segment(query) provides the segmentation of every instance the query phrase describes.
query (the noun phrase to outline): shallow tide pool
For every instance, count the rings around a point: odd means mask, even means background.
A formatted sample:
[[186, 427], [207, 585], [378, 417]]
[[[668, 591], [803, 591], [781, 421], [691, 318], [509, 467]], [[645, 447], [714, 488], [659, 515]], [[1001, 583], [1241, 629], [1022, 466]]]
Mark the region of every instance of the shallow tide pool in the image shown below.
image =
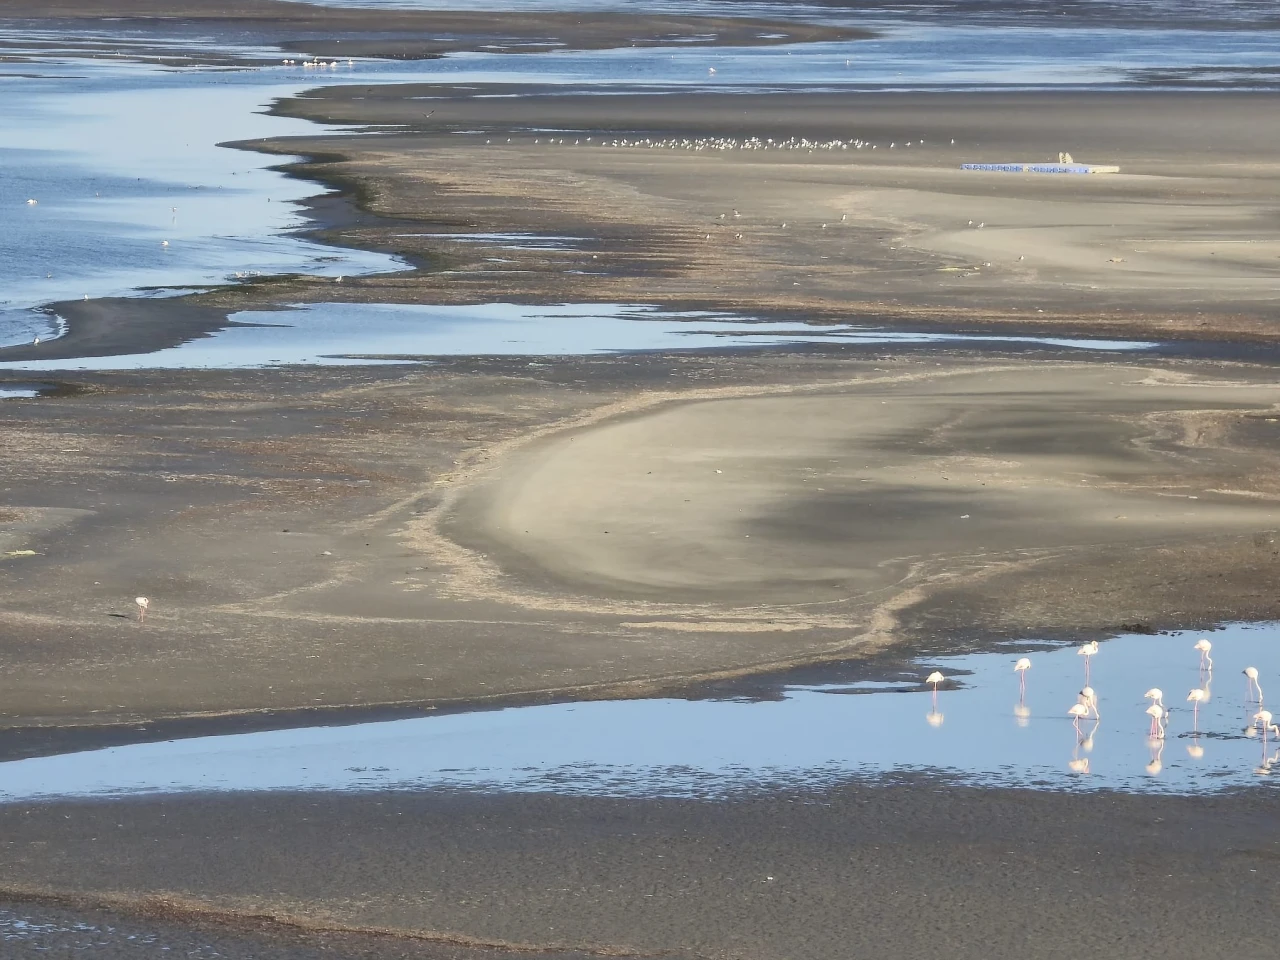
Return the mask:
[[[1244, 667], [1257, 666], [1264, 692], [1280, 680], [1280, 625], [1232, 625], [1210, 633], [1214, 669], [1205, 671], [1194, 645], [1200, 634], [1127, 635], [1103, 642], [1088, 666], [1101, 717], [1076, 726], [1067, 715], [1085, 681], [1085, 660], [1074, 645], [1012, 644], [992, 652], [937, 658], [909, 665], [905, 676], [780, 685], [769, 697], [678, 698], [562, 703], [339, 726], [321, 726], [140, 744], [0, 763], [0, 802], [201, 792], [421, 790], [447, 788], [610, 796], [679, 796], [712, 799], [760, 789], [804, 790], [867, 777], [928, 771], [976, 784], [1056, 790], [1113, 789], [1144, 792], [1206, 793], [1271, 782], [1273, 768], [1280, 777], [1280, 741], [1253, 726], [1258, 705], [1247, 698]], [[1149, 739], [1144, 691], [1159, 686], [1171, 711], [1164, 739]], [[1033, 659], [1023, 692], [1012, 667], [1021, 655]], [[935, 696], [922, 680], [936, 668], [948, 678]], [[1185, 699], [1192, 687], [1209, 691], [1196, 714]]]
[[1150, 342], [892, 331], [853, 324], [811, 325], [800, 322], [764, 321], [722, 312], [669, 311], [647, 304], [569, 304], [537, 306], [498, 303], [472, 306], [321, 303], [280, 311], [244, 311], [232, 315], [233, 325], [210, 336], [151, 353], [78, 359], [0, 363], [0, 370], [234, 368], [261, 367], [279, 364], [338, 365], [415, 362], [418, 358], [453, 356], [564, 356], [637, 351], [658, 351], [810, 344], [997, 344], [1109, 351], [1138, 351], [1156, 346]]

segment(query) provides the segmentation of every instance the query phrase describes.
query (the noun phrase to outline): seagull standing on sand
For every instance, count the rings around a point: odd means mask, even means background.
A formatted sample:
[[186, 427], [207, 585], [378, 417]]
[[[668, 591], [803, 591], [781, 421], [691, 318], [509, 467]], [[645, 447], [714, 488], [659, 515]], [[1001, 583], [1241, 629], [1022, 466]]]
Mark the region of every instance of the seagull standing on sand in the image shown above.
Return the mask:
[[137, 605], [139, 612], [139, 622], [145, 622], [145, 617], [150, 603], [149, 598], [143, 596], [139, 596], [135, 598], [135, 604]]

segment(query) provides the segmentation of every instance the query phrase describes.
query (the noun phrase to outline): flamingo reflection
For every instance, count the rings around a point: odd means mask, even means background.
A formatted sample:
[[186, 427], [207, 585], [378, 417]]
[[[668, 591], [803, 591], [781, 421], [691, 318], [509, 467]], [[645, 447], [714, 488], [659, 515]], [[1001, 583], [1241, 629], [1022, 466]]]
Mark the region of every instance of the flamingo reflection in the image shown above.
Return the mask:
[[926, 714], [926, 720], [931, 727], [939, 728], [943, 725], [945, 718], [944, 714], [935, 709]]
[[1165, 745], [1165, 740], [1163, 736], [1163, 731], [1162, 729], [1160, 737], [1152, 737], [1148, 739], [1148, 746], [1151, 752], [1149, 761], [1145, 769], [1147, 774], [1151, 776], [1157, 776], [1163, 769], [1162, 756]]

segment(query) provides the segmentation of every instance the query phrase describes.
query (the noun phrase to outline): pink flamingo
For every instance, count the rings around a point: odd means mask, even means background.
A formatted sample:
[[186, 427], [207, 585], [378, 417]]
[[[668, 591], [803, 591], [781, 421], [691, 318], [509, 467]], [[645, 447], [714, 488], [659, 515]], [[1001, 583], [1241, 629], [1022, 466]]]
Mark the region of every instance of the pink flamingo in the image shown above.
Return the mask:
[[1257, 695], [1256, 702], [1261, 704], [1263, 700], [1263, 696], [1260, 685], [1258, 681], [1259, 673], [1256, 667], [1248, 666], [1242, 671], [1247, 679], [1247, 697], [1249, 701], [1254, 701], [1253, 690], [1257, 688]]
[[1198, 705], [1208, 697], [1207, 691], [1202, 688], [1195, 688], [1190, 690], [1188, 695], [1187, 700], [1193, 703], [1194, 731], [1198, 734]]
[[1193, 648], [1200, 653], [1200, 666], [1202, 673], [1206, 668], [1210, 673], [1213, 668], [1213, 661], [1209, 654], [1212, 648], [1212, 643], [1206, 638], [1202, 638], [1197, 641]]
[[1073, 724], [1078, 735], [1078, 739], [1083, 737], [1083, 733], [1080, 726], [1080, 720], [1089, 716], [1089, 709], [1085, 704], [1078, 702], [1071, 707], [1066, 713], [1073, 718]]
[[148, 598], [144, 596], [135, 597], [135, 604], [137, 605], [139, 613], [139, 622], [145, 622], [145, 618], [150, 602]]
[[1085, 658], [1085, 672], [1086, 686], [1090, 684], [1090, 665], [1091, 657], [1097, 653], [1099, 649], [1099, 645], [1097, 641], [1090, 641], [1081, 645], [1077, 650], [1077, 654]]
[[940, 671], [934, 671], [925, 679], [925, 683], [933, 685], [933, 702], [934, 712], [936, 712], [937, 702], [937, 695], [938, 685], [946, 680], [944, 676]]
[[1162, 705], [1154, 702], [1145, 711], [1151, 718], [1151, 722], [1149, 730], [1149, 737], [1157, 739], [1164, 739], [1165, 733], [1165, 719], [1167, 712]]
[[1014, 671], [1018, 674], [1020, 689], [1020, 700], [1025, 697], [1025, 679], [1026, 671], [1031, 668], [1031, 659], [1024, 657], [1018, 660], [1014, 667]]

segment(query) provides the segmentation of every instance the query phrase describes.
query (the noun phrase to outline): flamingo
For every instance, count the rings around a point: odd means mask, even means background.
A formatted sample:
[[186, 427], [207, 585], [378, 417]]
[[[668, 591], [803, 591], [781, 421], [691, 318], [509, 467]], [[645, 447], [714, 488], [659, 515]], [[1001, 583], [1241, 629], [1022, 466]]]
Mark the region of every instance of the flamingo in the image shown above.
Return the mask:
[[1255, 714], [1253, 718], [1255, 724], [1260, 727], [1263, 733], [1264, 743], [1267, 736], [1270, 732], [1274, 731], [1276, 736], [1280, 738], [1280, 725], [1273, 722], [1273, 715], [1269, 710], [1262, 709]]
[[1025, 672], [1031, 668], [1031, 662], [1029, 658], [1024, 657], [1017, 660], [1013, 670], [1019, 675], [1020, 694], [1025, 695]]
[[1165, 745], [1162, 731], [1160, 737], [1150, 741], [1151, 753], [1151, 758], [1145, 769], [1148, 775], [1155, 776], [1161, 772], [1162, 768], [1162, 756]]
[[1248, 666], [1242, 671], [1246, 677], [1248, 685], [1247, 689], [1248, 691], [1247, 695], [1250, 701], [1253, 701], [1253, 691], [1256, 686], [1257, 692], [1256, 702], [1262, 704], [1263, 696], [1258, 679], [1259, 674], [1257, 668], [1252, 666]]
[[933, 703], [936, 712], [937, 694], [938, 685], [946, 680], [941, 672], [934, 671], [925, 678], [925, 683], [933, 685]]
[[149, 598], [142, 596], [135, 597], [135, 604], [137, 605], [139, 612], [139, 622], [144, 622], [147, 611], [150, 603]]
[[1209, 655], [1212, 648], [1212, 643], [1206, 638], [1202, 638], [1194, 645], [1194, 649], [1200, 653], [1202, 670], [1207, 669], [1212, 672], [1213, 666], [1213, 662], [1211, 656]]
[[1091, 657], [1097, 653], [1099, 648], [1097, 641], [1090, 641], [1081, 645], [1077, 650], [1077, 654], [1085, 658], [1085, 673], [1086, 685], [1090, 684], [1090, 663]]
[[1091, 686], [1086, 686], [1079, 692], [1079, 702], [1086, 706], [1092, 713], [1096, 719], [1100, 720], [1100, 716], [1097, 705], [1098, 699], [1095, 691]]
[[1163, 694], [1161, 689], [1153, 687], [1144, 694], [1144, 698], [1153, 700], [1153, 704], [1158, 704], [1163, 710]]
[[1078, 735], [1083, 736], [1080, 726], [1080, 720], [1089, 716], [1089, 709], [1085, 704], [1077, 702], [1067, 712], [1068, 715], [1073, 717], [1073, 723]]
[[1151, 717], [1151, 722], [1149, 732], [1150, 737], [1158, 739], [1163, 739], [1165, 735], [1165, 725], [1164, 721], [1167, 713], [1163, 706], [1157, 703], [1152, 703], [1145, 712]]
[[1194, 729], [1198, 732], [1198, 705], [1208, 697], [1207, 691], [1202, 688], [1195, 688], [1190, 690], [1186, 700], [1193, 702]]

